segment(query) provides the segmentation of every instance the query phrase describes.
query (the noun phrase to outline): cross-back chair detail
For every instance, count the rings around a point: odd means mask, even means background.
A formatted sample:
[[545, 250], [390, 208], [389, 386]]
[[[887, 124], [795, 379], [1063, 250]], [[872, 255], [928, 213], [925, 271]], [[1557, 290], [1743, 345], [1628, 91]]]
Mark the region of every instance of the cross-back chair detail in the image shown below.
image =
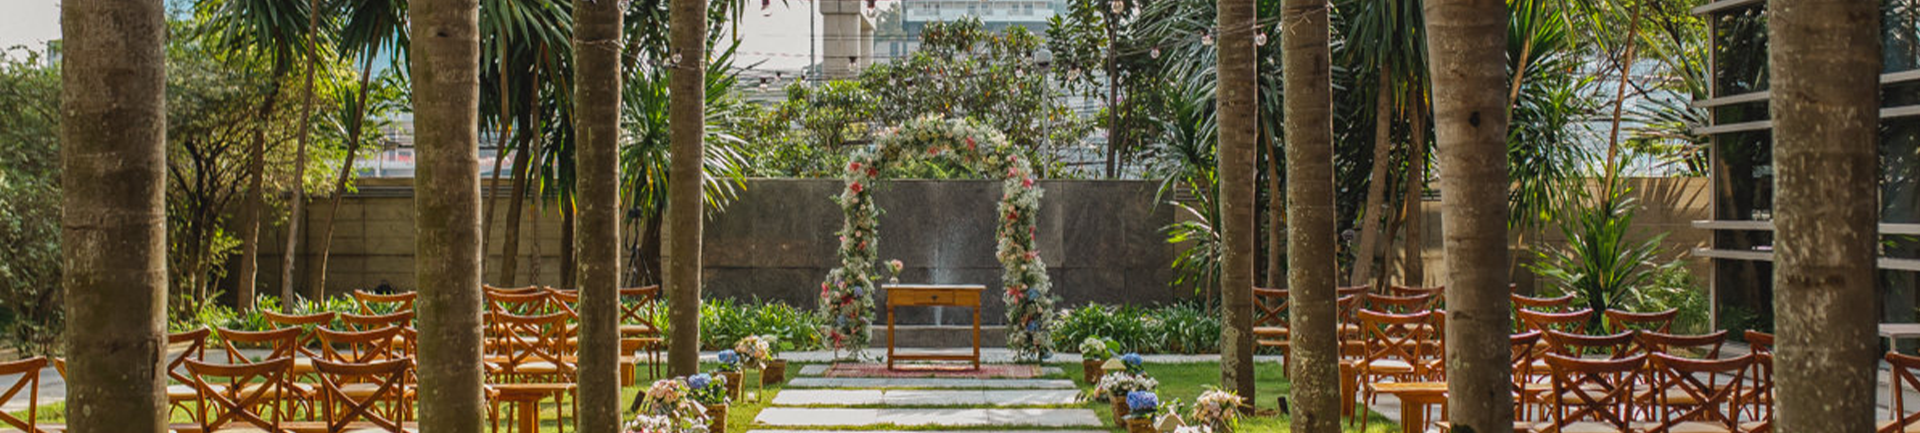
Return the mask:
[[1654, 404], [1662, 409], [1659, 424], [1649, 430], [1650, 433], [1691, 432], [1741, 433], [1738, 414], [1741, 383], [1745, 382], [1753, 360], [1752, 355], [1723, 359], [1689, 359], [1662, 353], [1652, 353], [1650, 360], [1655, 381], [1650, 393]]
[[[367, 363], [339, 363], [320, 360], [315, 362], [316, 371], [321, 378], [325, 423], [328, 432], [375, 430], [397, 433], [407, 431], [402, 423], [407, 416], [409, 395], [408, 380], [412, 363], [411, 359], [393, 359]], [[378, 406], [383, 403], [388, 406], [384, 411]]]
[[1575, 296], [1571, 294], [1558, 297], [1534, 297], [1518, 294], [1510, 294], [1510, 300], [1516, 310], [1528, 310], [1542, 312], [1570, 312]]
[[1288, 316], [1289, 308], [1289, 295], [1287, 289], [1253, 288], [1255, 315], [1253, 333], [1256, 345], [1263, 347], [1273, 347], [1280, 351], [1284, 365], [1290, 354], [1290, 340]]
[[351, 294], [358, 302], [361, 314], [370, 315], [378, 315], [413, 311], [414, 304], [417, 297], [417, 292], [410, 292], [387, 294], [380, 294], [356, 290]]
[[1693, 335], [1681, 335], [1650, 331], [1642, 331], [1636, 334], [1640, 346], [1645, 350], [1651, 353], [1658, 353], [1702, 359], [1714, 359], [1719, 357], [1728, 332], [1723, 330], [1707, 334]]
[[555, 312], [549, 304], [551, 299], [551, 294], [543, 290], [535, 288], [536, 290], [525, 292], [487, 292], [485, 296], [489, 311], [528, 316], [542, 315]]
[[222, 347], [230, 363], [237, 364], [245, 363], [247, 358], [241, 350], [240, 345], [257, 345], [269, 347], [270, 352], [261, 359], [293, 358], [301, 352], [296, 348], [303, 332], [302, 328], [286, 327], [272, 330], [258, 331], [250, 331], [221, 328], [218, 331], [223, 343]]
[[49, 364], [45, 357], [35, 357], [22, 360], [9, 362], [0, 362], [0, 378], [18, 376], [12, 385], [0, 390], [0, 406], [11, 402], [21, 394], [25, 394], [25, 398], [28, 403], [24, 421], [0, 410], [0, 427], [10, 425], [27, 433], [40, 433], [36, 418], [38, 406], [39, 374]]
[[501, 333], [495, 345], [500, 347], [494, 366], [496, 375], [510, 381], [545, 380], [557, 382], [570, 381], [574, 374], [574, 367], [563, 351], [566, 340], [572, 337], [566, 322], [568, 318], [564, 313], [554, 313], [538, 316], [523, 316], [499, 312], [489, 313], [490, 321], [496, 324]]
[[1404, 296], [1397, 296], [1368, 293], [1363, 295], [1365, 308], [1381, 312], [1389, 312], [1397, 314], [1407, 314], [1430, 309], [1433, 302], [1431, 295], [1419, 294]]
[[1550, 421], [1537, 430], [1546, 433], [1593, 432], [1609, 432], [1628, 433], [1633, 431], [1630, 408], [1634, 395], [1635, 385], [1641, 381], [1640, 376], [1646, 362], [1646, 355], [1609, 360], [1593, 360], [1570, 357], [1559, 354], [1546, 354], [1545, 361], [1551, 371], [1551, 396], [1557, 399]]
[[322, 352], [318, 359], [336, 363], [361, 364], [387, 360], [409, 358], [402, 335], [404, 328], [390, 326], [382, 328], [365, 331], [337, 331], [323, 328], [315, 330]]
[[1920, 410], [1909, 412], [1903, 395], [1905, 390], [1920, 391], [1920, 357], [1902, 354], [1895, 352], [1890, 352], [1885, 355], [1885, 360], [1891, 365], [1892, 401], [1890, 412], [1893, 419], [1882, 423], [1877, 430], [1878, 433], [1894, 433], [1903, 432], [1911, 426], [1920, 426]]
[[1545, 340], [1553, 353], [1576, 357], [1594, 354], [1604, 354], [1609, 359], [1622, 359], [1638, 354], [1642, 349], [1637, 345], [1636, 332], [1630, 331], [1607, 335], [1595, 335], [1573, 334], [1548, 329], [1545, 333]]
[[415, 314], [412, 310], [382, 314], [355, 314], [347, 313], [339, 315], [338, 319], [345, 326], [346, 330], [357, 331], [367, 331], [391, 326], [396, 327], [411, 327]]
[[1589, 309], [1584, 309], [1568, 312], [1545, 312], [1522, 309], [1516, 311], [1516, 315], [1524, 326], [1524, 330], [1555, 331], [1572, 334], [1587, 334], [1587, 326], [1595, 312]]
[[1675, 308], [1657, 312], [1634, 312], [1619, 310], [1609, 309], [1603, 312], [1603, 316], [1608, 332], [1620, 332], [1632, 330], [1661, 332], [1662, 333], [1670, 333], [1672, 323], [1678, 315], [1679, 311]]
[[193, 379], [201, 401], [200, 414], [202, 432], [221, 431], [230, 424], [241, 423], [246, 426], [276, 433], [285, 431], [281, 426], [283, 413], [276, 401], [291, 397], [288, 379], [293, 363], [292, 357], [280, 357], [256, 363], [212, 364], [189, 360], [185, 364]]
[[1431, 324], [1431, 312], [1420, 312], [1408, 314], [1395, 314], [1363, 309], [1357, 313], [1362, 330], [1366, 335], [1364, 342], [1365, 351], [1357, 366], [1361, 383], [1371, 384], [1386, 379], [1403, 382], [1409, 382], [1430, 379], [1438, 357], [1435, 351], [1433, 328]]

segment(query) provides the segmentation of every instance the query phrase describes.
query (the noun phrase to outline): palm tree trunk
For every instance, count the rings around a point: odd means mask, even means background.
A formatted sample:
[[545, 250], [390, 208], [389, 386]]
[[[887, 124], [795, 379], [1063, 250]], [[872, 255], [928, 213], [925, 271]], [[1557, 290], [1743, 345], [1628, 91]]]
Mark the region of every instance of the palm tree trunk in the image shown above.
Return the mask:
[[1284, 108], [1287, 162], [1289, 288], [1290, 292], [1291, 366], [1292, 433], [1330, 433], [1339, 431], [1341, 403], [1335, 287], [1338, 273], [1335, 258], [1337, 229], [1334, 185], [1328, 0], [1284, 0], [1282, 22], [1287, 26], [1282, 48]]
[[1775, 122], [1773, 160], [1776, 171], [1774, 304], [1778, 334], [1776, 349], [1777, 432], [1866, 432], [1874, 429], [1877, 358], [1879, 346], [1876, 336], [1876, 315], [1859, 313], [1876, 303], [1880, 163], [1878, 141], [1880, 96], [1879, 73], [1882, 69], [1879, 3], [1779, 0], [1769, 3], [1769, 68], [1773, 98], [1769, 104]]
[[670, 327], [669, 374], [674, 376], [689, 375], [697, 372], [700, 298], [702, 280], [701, 239], [703, 228], [703, 204], [704, 116], [707, 16], [707, 2], [703, 0], [672, 1], [669, 21], [672, 58], [667, 59], [671, 70], [669, 81], [670, 97], [669, 117], [671, 148], [668, 191], [669, 199], [665, 221], [668, 247], [671, 252], [666, 264]]
[[164, 337], [167, 290], [166, 171], [165, 36], [166, 30], [164, 2], [149, 0], [64, 0], [61, 29], [65, 43], [61, 128], [63, 201], [62, 228], [68, 369], [67, 404], [80, 410], [69, 411], [68, 423], [73, 431], [164, 431], [168, 425]]
[[1253, 0], [1218, 0], [1217, 22], [1220, 28], [1238, 30], [1220, 32], [1217, 72], [1219, 79], [1217, 86], [1219, 186], [1220, 235], [1224, 243], [1221, 271], [1222, 328], [1221, 351], [1222, 388], [1234, 391], [1251, 401], [1255, 401], [1252, 288], [1255, 283], [1256, 210], [1255, 141], [1258, 133], [1257, 112], [1257, 68], [1253, 38], [1255, 12]]
[[[304, 177], [307, 161], [306, 149], [311, 135], [312, 112], [314, 103], [314, 76], [318, 61], [318, 25], [320, 12], [318, 0], [309, 0], [307, 44], [307, 62], [304, 80], [305, 89], [301, 118], [299, 122], [300, 131], [296, 146], [293, 181], [291, 189], [290, 207], [285, 244], [282, 255], [281, 282], [282, 292], [290, 294], [294, 293], [294, 269], [299, 254], [298, 243], [301, 236], [301, 224], [304, 219]], [[315, 286], [309, 298], [316, 301], [323, 301], [325, 297], [324, 287]], [[291, 312], [292, 303], [283, 303], [283, 308]]]
[[356, 157], [362, 143], [362, 134], [364, 126], [364, 119], [368, 110], [367, 104], [371, 75], [371, 66], [377, 50], [370, 50], [363, 55], [359, 86], [355, 107], [356, 112], [348, 129], [348, 144], [342, 165], [337, 177], [333, 193], [329, 200], [329, 210], [322, 220], [322, 235], [319, 240], [318, 250], [320, 255], [314, 267], [315, 271], [314, 286], [324, 291], [330, 258], [330, 250], [334, 232], [336, 218], [347, 187], [353, 175]]
[[416, 0], [411, 3], [412, 69], [418, 160], [415, 188], [419, 347], [417, 374], [419, 382], [418, 411], [422, 431], [482, 432], [487, 408], [483, 402], [481, 292], [480, 206], [477, 151], [478, 81], [479, 56], [477, 0]]
[[1416, 90], [1411, 105], [1411, 140], [1406, 186], [1406, 196], [1403, 202], [1404, 222], [1406, 237], [1406, 244], [1403, 251], [1403, 285], [1418, 287], [1424, 286], [1424, 215], [1421, 205], [1426, 182], [1427, 154], [1427, 120], [1425, 96]]
[[1362, 227], [1352, 275], [1348, 281], [1349, 285], [1367, 284], [1371, 279], [1374, 262], [1381, 256], [1377, 247], [1382, 216], [1387, 214], [1385, 202], [1391, 145], [1392, 141], [1392, 83], [1390, 79], [1390, 68], [1381, 65], [1378, 72], [1375, 113], [1375, 130], [1372, 173], [1370, 177], [1366, 201], [1362, 211]]
[[1508, 111], [1506, 93], [1485, 89], [1504, 89], [1508, 78], [1506, 69], [1507, 13], [1503, 0], [1426, 0], [1424, 8], [1441, 172], [1448, 173], [1442, 178], [1444, 247], [1448, 277], [1445, 363], [1450, 399], [1449, 415], [1456, 431], [1511, 431], [1513, 419], [1508, 336], [1511, 330], [1508, 291], [1507, 196], [1509, 187], [1507, 153]]
[[507, 203], [507, 214], [501, 243], [502, 247], [498, 280], [494, 283], [504, 287], [516, 286], [515, 280], [518, 263], [520, 232], [527, 187], [527, 179], [533, 162], [536, 158], [532, 155], [535, 150], [531, 143], [531, 137], [536, 131], [529, 126], [522, 134], [518, 148], [515, 154], [511, 190]]
[[[1285, 271], [1287, 226], [1286, 195], [1283, 189], [1281, 168], [1284, 164], [1284, 155], [1275, 145], [1276, 140], [1269, 136], [1263, 138], [1262, 142], [1266, 146], [1267, 162], [1267, 186], [1269, 191], [1268, 210], [1268, 220], [1269, 232], [1267, 240], [1268, 244], [1267, 269], [1265, 280], [1268, 287], [1277, 288], [1285, 288], [1287, 275]], [[1265, 131], [1264, 134], [1272, 134], [1272, 131]]]
[[236, 295], [240, 310], [252, 311], [256, 299], [260, 219], [265, 204], [262, 198], [265, 193], [263, 184], [267, 135], [272, 121], [272, 114], [277, 108], [279, 86], [277, 78], [267, 91], [260, 114], [260, 123], [249, 151], [248, 174], [248, 187], [243, 200], [240, 218], [242, 252], [237, 273]]
[[[581, 233], [564, 246], [579, 260], [577, 279], [580, 299], [580, 363], [579, 429], [580, 433], [614, 433], [620, 431], [619, 338], [620, 222], [622, 211], [619, 188], [619, 114], [621, 103], [620, 41], [624, 12], [621, 2], [583, 2], [574, 4], [575, 86], [573, 93], [577, 152], [576, 182], [579, 211], [578, 226], [568, 225]], [[569, 221], [573, 221], [572, 203], [566, 206]]]
[[[511, 113], [507, 97], [510, 91], [509, 86], [511, 76], [508, 72], [507, 50], [508, 44], [498, 44], [499, 55], [500, 81], [498, 88], [499, 107], [496, 128], [496, 153], [492, 170], [488, 173], [489, 179], [484, 190], [482, 233], [483, 251], [491, 251], [493, 221], [497, 210], [499, 175], [506, 151], [508, 139], [512, 132]], [[486, 267], [483, 259], [482, 275], [484, 279]], [[516, 165], [514, 169], [518, 170], [520, 166]]]
[[560, 288], [576, 288], [578, 265], [575, 247], [577, 226], [577, 207], [572, 200], [563, 199], [559, 204], [559, 208], [562, 213], [561, 236], [562, 247], [560, 251], [561, 256], [560, 273]]

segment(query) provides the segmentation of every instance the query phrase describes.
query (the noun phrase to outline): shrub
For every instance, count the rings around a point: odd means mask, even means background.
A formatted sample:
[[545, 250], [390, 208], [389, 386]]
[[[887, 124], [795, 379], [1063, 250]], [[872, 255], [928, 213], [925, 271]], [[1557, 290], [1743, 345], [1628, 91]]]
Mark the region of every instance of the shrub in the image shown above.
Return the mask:
[[[729, 349], [740, 339], [750, 335], [773, 336], [780, 350], [816, 350], [824, 347], [819, 332], [824, 323], [811, 311], [805, 311], [781, 302], [763, 302], [757, 299], [747, 302], [721, 298], [708, 300], [702, 303], [700, 319], [701, 346], [703, 350]], [[664, 331], [668, 329], [664, 322], [665, 316], [663, 308], [654, 316], [658, 326]]]
[[1059, 316], [1053, 336], [1057, 347], [1079, 347], [1075, 343], [1091, 337], [1100, 337], [1116, 343], [1115, 353], [1133, 352], [1146, 353], [1214, 353], [1218, 351], [1222, 324], [1214, 307], [1198, 302], [1183, 302], [1166, 306], [1148, 307], [1090, 304], [1077, 309], [1065, 310]]

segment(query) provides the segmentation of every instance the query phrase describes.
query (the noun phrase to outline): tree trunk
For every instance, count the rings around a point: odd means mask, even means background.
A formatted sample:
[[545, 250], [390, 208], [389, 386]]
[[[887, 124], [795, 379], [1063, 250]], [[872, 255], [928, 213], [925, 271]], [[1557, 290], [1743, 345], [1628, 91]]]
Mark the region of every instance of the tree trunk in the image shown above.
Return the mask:
[[577, 208], [574, 201], [568, 200], [562, 200], [558, 206], [562, 214], [561, 237], [562, 247], [560, 251], [561, 255], [560, 276], [560, 288], [577, 288], [578, 256], [574, 247], [577, 239], [576, 233], [578, 228], [577, 213]]
[[[282, 255], [281, 282], [282, 292], [290, 295], [295, 293], [294, 271], [299, 253], [298, 247], [304, 215], [304, 177], [307, 161], [306, 151], [312, 128], [312, 113], [314, 102], [314, 76], [318, 61], [318, 25], [320, 12], [318, 0], [309, 0], [307, 44], [307, 62], [304, 80], [304, 97], [300, 121], [296, 122], [300, 129], [295, 151], [293, 183], [291, 188], [290, 209], [285, 244]], [[314, 287], [309, 298], [315, 301], [325, 301], [324, 287]], [[282, 310], [293, 311], [293, 302], [283, 302]]]
[[[542, 285], [541, 277], [543, 252], [540, 232], [541, 220], [544, 215], [547, 206], [545, 194], [537, 190], [531, 190], [529, 194], [534, 203], [530, 218], [530, 225], [533, 236], [531, 235], [529, 251], [527, 255], [529, 267], [528, 284], [536, 286]], [[537, 143], [533, 146], [541, 146], [543, 143]], [[533, 183], [533, 178], [528, 180]]]
[[1257, 111], [1257, 67], [1253, 31], [1257, 31], [1254, 2], [1250, 0], [1218, 0], [1217, 20], [1219, 28], [1238, 29], [1242, 31], [1221, 32], [1216, 68], [1219, 78], [1217, 90], [1219, 185], [1220, 235], [1224, 243], [1220, 282], [1222, 307], [1221, 364], [1222, 374], [1221, 387], [1235, 392], [1249, 401], [1258, 401], [1255, 393], [1252, 289], [1255, 284], [1255, 273], [1257, 185], [1255, 143], [1258, 134]]
[[237, 274], [236, 295], [240, 310], [245, 311], [253, 310], [257, 293], [257, 282], [259, 235], [261, 215], [265, 204], [262, 198], [265, 193], [263, 183], [267, 134], [272, 121], [272, 113], [276, 110], [279, 90], [278, 79], [269, 87], [260, 112], [260, 124], [255, 131], [255, 138], [249, 151], [248, 186], [243, 200], [239, 224], [241, 232], [242, 253]]
[[494, 282], [502, 287], [514, 287], [518, 262], [520, 232], [527, 187], [526, 183], [532, 163], [534, 150], [531, 138], [535, 131], [530, 127], [521, 133], [520, 145], [515, 153], [511, 190], [507, 203], [507, 212], [504, 230], [501, 242], [502, 246], [498, 281]]
[[1775, 432], [1865, 432], [1874, 430], [1877, 354], [1876, 315], [1859, 313], [1876, 305], [1880, 162], [1878, 141], [1881, 57], [1880, 12], [1878, 2], [1842, 2], [1777, 0], [1769, 4], [1769, 68], [1773, 98], [1769, 104], [1774, 121], [1773, 160], [1776, 171], [1774, 304], [1778, 334], [1776, 349], [1777, 424]]
[[1511, 431], [1513, 419], [1509, 334], [1511, 330], [1508, 291], [1507, 197], [1509, 188], [1506, 137], [1509, 128], [1506, 94], [1486, 89], [1504, 89], [1506, 82], [1507, 10], [1503, 0], [1426, 0], [1424, 8], [1438, 143], [1442, 176], [1444, 249], [1448, 276], [1445, 368], [1450, 398], [1449, 415], [1456, 431]]
[[670, 75], [670, 110], [669, 115], [671, 150], [669, 174], [666, 240], [671, 252], [666, 264], [670, 327], [669, 374], [675, 376], [695, 374], [698, 367], [698, 347], [702, 260], [703, 201], [704, 119], [707, 2], [703, 0], [674, 1], [670, 6], [670, 43], [673, 58], [669, 59]]
[[[1285, 288], [1287, 276], [1286, 271], [1286, 241], [1288, 222], [1285, 208], [1287, 195], [1283, 189], [1283, 174], [1281, 170], [1284, 165], [1284, 155], [1275, 145], [1276, 139], [1269, 136], [1262, 140], [1266, 147], [1269, 197], [1268, 204], [1268, 223], [1270, 232], [1267, 239], [1268, 245], [1266, 284], [1273, 288]], [[1265, 134], [1273, 134], [1271, 130]]]
[[418, 412], [422, 431], [482, 432], [487, 406], [483, 403], [481, 262], [480, 215], [477, 142], [479, 43], [477, 0], [417, 0], [411, 3], [412, 69], [418, 161], [415, 188], [419, 347], [418, 362]]
[[1385, 198], [1389, 172], [1389, 162], [1392, 139], [1392, 84], [1390, 80], [1390, 68], [1382, 65], [1378, 72], [1375, 113], [1375, 132], [1372, 171], [1365, 203], [1362, 212], [1362, 226], [1352, 274], [1347, 284], [1352, 285], [1368, 284], [1371, 279], [1374, 262], [1378, 260], [1380, 255], [1377, 247], [1382, 216], [1388, 213]]
[[1328, 2], [1324, 0], [1285, 0], [1282, 22], [1286, 23], [1283, 52], [1286, 136], [1288, 208], [1290, 321], [1292, 396], [1292, 432], [1330, 433], [1339, 431], [1341, 389], [1338, 366], [1338, 344], [1335, 290], [1338, 270], [1335, 261], [1337, 227], [1334, 185]]
[[356, 157], [362, 143], [362, 136], [366, 114], [372, 63], [377, 51], [370, 51], [363, 54], [360, 85], [356, 99], [356, 113], [348, 129], [348, 147], [329, 202], [329, 210], [322, 221], [322, 235], [319, 240], [319, 257], [314, 266], [315, 271], [314, 286], [324, 291], [330, 258], [330, 251], [338, 210], [354, 172], [353, 168]]
[[1425, 96], [1416, 90], [1411, 105], [1411, 143], [1406, 186], [1407, 190], [1403, 205], [1406, 244], [1403, 251], [1403, 285], [1415, 287], [1424, 287], [1424, 215], [1421, 205], [1426, 182], [1427, 154], [1427, 118]]
[[165, 204], [166, 197], [165, 8], [159, 0], [69, 0], [63, 2], [62, 33], [65, 44], [61, 127], [63, 200], [62, 229], [63, 287], [66, 295], [68, 372], [67, 399], [69, 428], [74, 431], [165, 431], [168, 423], [164, 336], [168, 285]]
[[[482, 242], [483, 251], [491, 251], [493, 220], [497, 210], [499, 174], [506, 151], [507, 141], [512, 132], [511, 113], [507, 97], [510, 91], [509, 85], [511, 76], [508, 72], [508, 65], [506, 51], [508, 44], [498, 44], [500, 73], [501, 77], [497, 93], [499, 101], [497, 123], [495, 129], [496, 135], [494, 165], [488, 175], [489, 179], [483, 190], [484, 199], [483, 203]], [[482, 275], [484, 279], [486, 267], [483, 259]], [[517, 164], [515, 170], [520, 169]]]
[[[623, 2], [576, 2], [574, 10], [574, 46], [575, 60], [574, 103], [576, 147], [576, 197], [565, 205], [569, 256], [578, 260], [578, 278], [566, 273], [564, 279], [577, 281], [580, 294], [579, 397], [580, 433], [614, 433], [620, 431], [619, 336], [620, 220], [623, 213], [619, 188], [619, 113], [621, 108], [620, 41], [624, 11]], [[575, 218], [574, 202], [580, 205], [578, 227], [571, 223]], [[573, 235], [576, 228], [582, 236]]]

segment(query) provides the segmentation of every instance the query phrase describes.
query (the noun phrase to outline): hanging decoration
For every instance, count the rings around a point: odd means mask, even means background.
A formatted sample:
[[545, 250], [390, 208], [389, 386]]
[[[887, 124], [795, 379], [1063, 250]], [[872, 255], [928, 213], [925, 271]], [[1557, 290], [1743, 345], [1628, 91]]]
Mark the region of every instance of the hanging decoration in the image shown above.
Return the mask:
[[1051, 356], [1055, 298], [1050, 294], [1051, 282], [1035, 244], [1035, 219], [1044, 190], [1036, 186], [1032, 165], [997, 131], [963, 120], [924, 116], [882, 133], [872, 146], [854, 151], [842, 175], [846, 183], [843, 192], [834, 198], [845, 214], [845, 222], [838, 234], [840, 267], [831, 270], [820, 288], [820, 309], [827, 323], [824, 333], [833, 347], [856, 353], [868, 346], [877, 281], [881, 272], [878, 251], [878, 216], [882, 210], [874, 203], [872, 188], [886, 165], [909, 158], [943, 159], [1002, 179], [1003, 196], [996, 209], [997, 258], [1004, 268], [1002, 279], [1008, 323], [1008, 345], [1022, 361], [1041, 361]]

